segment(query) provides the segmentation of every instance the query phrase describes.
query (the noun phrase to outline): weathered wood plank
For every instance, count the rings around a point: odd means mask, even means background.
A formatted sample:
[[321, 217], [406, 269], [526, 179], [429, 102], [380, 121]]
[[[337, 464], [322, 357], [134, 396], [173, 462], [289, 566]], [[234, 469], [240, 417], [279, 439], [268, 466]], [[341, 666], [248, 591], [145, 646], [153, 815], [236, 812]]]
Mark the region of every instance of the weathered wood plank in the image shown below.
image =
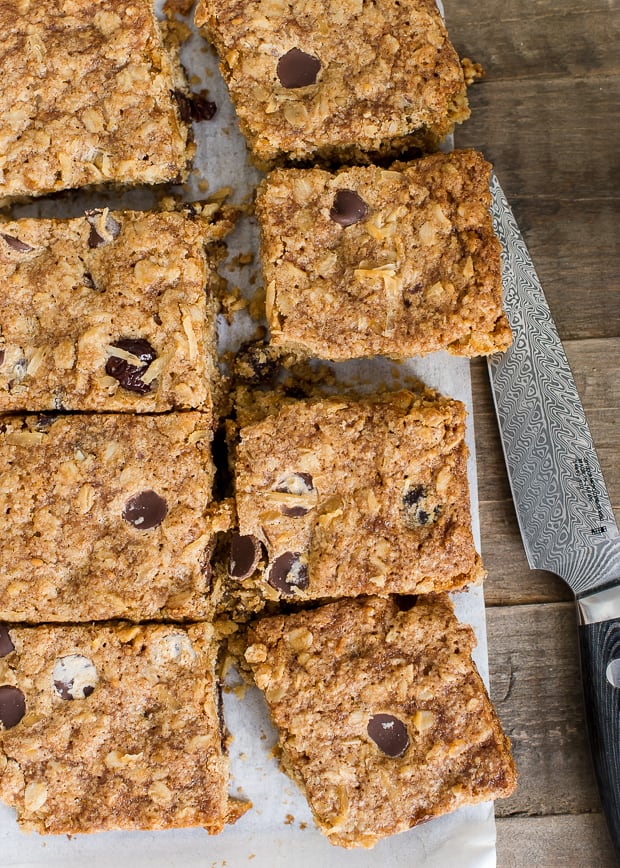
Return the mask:
[[543, 817], [516, 817], [508, 819], [497, 818], [497, 868], [614, 868], [617, 864], [605, 822], [600, 813], [592, 814], [566, 815]]
[[[584, 407], [605, 478], [611, 500], [616, 510], [620, 510], [620, 464], [617, 459], [620, 440], [620, 338], [604, 340], [565, 341], [565, 348]], [[476, 438], [479, 495], [482, 503], [510, 500], [510, 493], [485, 362], [476, 359], [471, 365], [474, 400], [474, 423]]]
[[487, 606], [569, 601], [573, 598], [566, 584], [553, 574], [543, 571], [529, 569], [516, 519], [512, 500], [492, 503], [481, 503], [480, 510], [481, 536], [482, 540], [481, 552], [488, 574], [485, 584], [485, 598]]
[[446, 20], [451, 38], [461, 56], [468, 56], [483, 64], [487, 73], [487, 80], [536, 76], [583, 75], [589, 73], [619, 72], [620, 58], [617, 50], [620, 25], [620, 9], [614, 9], [604, 0], [567, 0], [561, 4], [556, 0], [539, 0], [525, 4], [520, 0], [491, 0], [475, 7], [475, 15], [470, 4], [446, 0]]
[[585, 813], [600, 810], [585, 731], [578, 659], [575, 610], [572, 604], [556, 603], [543, 605], [505, 606], [487, 609], [491, 687], [491, 694], [512, 745], [520, 776], [518, 789], [511, 798], [496, 802], [497, 816]]
[[[620, 197], [612, 200], [576, 201], [535, 197], [529, 198], [514, 198], [511, 203], [540, 278], [561, 336], [564, 340], [603, 337], [617, 337], [620, 333], [620, 272], [618, 266], [620, 247], [617, 228], [620, 223]], [[546, 195], [553, 195], [554, 184], [553, 180], [539, 191]], [[575, 170], [576, 177], [587, 170], [587, 165]], [[616, 90], [620, 91], [620, 78]]]
[[[517, 604], [570, 600], [570, 593], [562, 582], [550, 573], [529, 570], [523, 548], [510, 493], [492, 401], [485, 360], [475, 360], [471, 365], [474, 397], [476, 443], [480, 500], [480, 516], [483, 560], [488, 571], [485, 594], [488, 605]], [[588, 417], [618, 521], [620, 522], [620, 468], [618, 463], [620, 428], [620, 338], [565, 342], [565, 346]]]
[[510, 201], [525, 197], [546, 197], [556, 199], [612, 199], [618, 197], [618, 161], [616, 144], [618, 129], [618, 76], [601, 75], [587, 78], [546, 79], [524, 79], [517, 81], [484, 81], [470, 91], [471, 118], [457, 129], [455, 136], [457, 147], [477, 147], [495, 164], [499, 179]]

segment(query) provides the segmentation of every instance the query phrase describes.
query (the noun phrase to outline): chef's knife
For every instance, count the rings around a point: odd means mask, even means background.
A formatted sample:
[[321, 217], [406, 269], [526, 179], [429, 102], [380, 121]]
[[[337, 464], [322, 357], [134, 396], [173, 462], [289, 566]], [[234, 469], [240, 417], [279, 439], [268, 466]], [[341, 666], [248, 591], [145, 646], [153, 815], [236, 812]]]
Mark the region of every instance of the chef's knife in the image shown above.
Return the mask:
[[620, 536], [585, 416], [567, 359], [528, 251], [498, 180], [494, 175], [491, 180], [493, 222], [502, 245], [502, 271], [505, 307], [513, 333], [513, 345], [504, 353], [491, 356], [487, 363], [512, 493], [529, 568], [549, 570], [564, 579], [576, 595], [582, 676], [591, 749], [602, 803], [617, 854], [620, 859]]

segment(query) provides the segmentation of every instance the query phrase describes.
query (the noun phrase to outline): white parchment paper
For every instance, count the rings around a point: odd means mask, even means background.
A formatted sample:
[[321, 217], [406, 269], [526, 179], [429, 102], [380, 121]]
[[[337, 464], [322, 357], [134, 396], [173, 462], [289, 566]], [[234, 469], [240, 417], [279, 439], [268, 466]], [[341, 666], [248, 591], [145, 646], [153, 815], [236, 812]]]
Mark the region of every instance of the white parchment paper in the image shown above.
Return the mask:
[[[70, 838], [27, 835], [19, 831], [13, 810], [0, 805], [0, 865], [49, 868], [204, 868], [236, 868], [247, 865], [253, 868], [397, 868], [492, 868], [495, 864], [495, 828], [492, 802], [461, 810], [379, 843], [372, 851], [333, 848], [314, 826], [309, 808], [294, 784], [280, 772], [269, 752], [277, 739], [259, 690], [250, 689], [241, 701], [232, 691], [224, 696], [226, 722], [234, 738], [231, 748], [231, 793], [252, 800], [253, 808], [233, 826], [214, 838], [202, 830], [100, 834]], [[247, 161], [246, 150], [212, 50], [196, 33], [183, 48], [182, 57], [194, 90], [207, 89], [218, 108], [214, 120], [194, 125], [197, 153], [189, 183], [174, 191], [185, 200], [201, 199], [223, 187], [232, 187], [231, 202], [247, 202], [261, 176]], [[413, 375], [441, 392], [463, 401], [468, 406], [469, 473], [475, 541], [480, 545], [469, 362], [439, 353], [399, 365], [380, 359], [334, 366], [339, 379], [349, 382], [375, 383], [377, 388], [396, 388]], [[120, 193], [75, 193], [14, 207], [13, 216], [74, 216], [91, 207], [148, 208], [155, 205], [162, 191], [143, 190]], [[229, 263], [221, 270], [249, 299], [258, 286], [257, 231], [254, 219], [244, 216], [228, 241]], [[489, 683], [483, 593], [480, 587], [453, 595], [459, 617], [473, 626], [479, 643], [474, 658], [484, 681]], [[254, 334], [255, 325], [244, 311], [230, 327], [221, 317], [218, 324], [221, 351], [234, 348]], [[244, 267], [230, 264], [239, 253], [254, 252], [254, 262]]]

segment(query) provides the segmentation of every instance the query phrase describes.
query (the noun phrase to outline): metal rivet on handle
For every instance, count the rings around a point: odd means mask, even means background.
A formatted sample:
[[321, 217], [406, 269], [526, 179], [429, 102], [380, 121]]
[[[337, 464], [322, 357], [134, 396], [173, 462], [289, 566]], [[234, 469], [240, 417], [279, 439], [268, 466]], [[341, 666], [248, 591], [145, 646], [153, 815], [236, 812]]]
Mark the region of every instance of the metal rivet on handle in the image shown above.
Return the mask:
[[607, 679], [611, 685], [617, 688], [620, 688], [620, 658], [617, 658], [609, 663], [606, 670], [606, 675]]

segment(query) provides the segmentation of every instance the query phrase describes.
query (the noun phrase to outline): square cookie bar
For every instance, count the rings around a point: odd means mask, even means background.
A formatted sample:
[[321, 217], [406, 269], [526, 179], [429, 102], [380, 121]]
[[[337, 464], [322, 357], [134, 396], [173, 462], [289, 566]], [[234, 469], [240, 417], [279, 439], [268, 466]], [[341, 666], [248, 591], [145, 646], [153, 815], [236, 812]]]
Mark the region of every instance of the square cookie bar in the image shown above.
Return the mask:
[[[266, 599], [304, 600], [373, 594], [407, 594], [456, 589], [483, 578], [484, 572], [472, 538], [465, 441], [465, 408], [458, 402], [427, 393], [402, 392], [356, 400], [344, 397], [292, 401], [261, 421], [242, 428], [236, 458], [236, 497], [239, 531], [247, 550], [245, 557], [237, 556], [230, 574], [240, 583], [258, 584]], [[263, 545], [269, 562], [263, 572], [253, 573]], [[250, 558], [251, 544], [257, 554]]]
[[212, 575], [210, 560], [218, 531], [226, 529], [228, 520], [212, 503], [213, 467], [210, 448], [212, 435], [209, 416], [193, 413], [155, 416], [100, 415], [0, 417], [0, 620], [15, 622], [79, 622], [123, 617], [132, 620], [207, 619], [212, 616], [218, 597], [217, 583]]
[[195, 21], [218, 51], [222, 73], [255, 161], [263, 168], [284, 157], [298, 162], [318, 158], [342, 161], [367, 159], [369, 155], [396, 154], [413, 147], [433, 150], [455, 124], [469, 116], [463, 71], [434, 0], [414, 0], [400, 4], [391, 0], [327, 2], [323, 0], [267, 0], [234, 2], [230, 0], [199, 0]]
[[194, 206], [182, 211], [147, 212], [95, 210], [75, 219], [24, 219], [0, 223], [0, 410], [106, 410], [154, 413], [175, 408], [196, 408], [211, 412], [218, 378], [216, 364], [215, 292], [220, 280], [215, 270], [221, 251], [211, 243], [224, 236], [233, 225], [227, 211], [212, 223], [208, 215], [215, 205]]
[[511, 343], [511, 332], [502, 307], [500, 244], [494, 233], [490, 213], [490, 166], [478, 152], [463, 151], [434, 155], [386, 170], [378, 167], [353, 167], [331, 174], [322, 170], [276, 170], [262, 183], [255, 205], [261, 232], [261, 253], [271, 340], [275, 345], [319, 358], [336, 360], [383, 355], [395, 358], [423, 355], [442, 348], [458, 355], [473, 356], [505, 349]]
[[0, 624], [0, 798], [16, 809], [21, 828], [49, 834], [70, 834], [119, 829], [157, 829], [202, 826], [214, 835], [243, 812], [244, 806], [227, 796], [229, 769], [225, 753], [227, 737], [220, 711], [219, 686], [214, 672], [216, 651], [212, 626], [204, 624], [147, 626], [123, 625], [19, 628]]
[[193, 147], [188, 148], [189, 132], [174, 94], [186, 87], [180, 64], [164, 43], [162, 32], [154, 15], [152, 0], [102, 0], [94, 5], [90, 0], [49, 0], [45, 3], [0, 0], [0, 77], [0, 202], [94, 184], [157, 184], [184, 178]]
[[471, 628], [458, 623], [446, 595], [428, 595], [404, 612], [393, 599], [375, 598], [339, 601], [307, 612], [261, 619], [251, 626], [245, 655], [263, 692], [279, 734], [282, 769], [298, 783], [307, 798], [318, 826], [332, 844], [348, 847], [371, 847], [380, 839], [460, 807], [511, 794], [517, 780], [509, 745], [470, 655], [475, 642]]

